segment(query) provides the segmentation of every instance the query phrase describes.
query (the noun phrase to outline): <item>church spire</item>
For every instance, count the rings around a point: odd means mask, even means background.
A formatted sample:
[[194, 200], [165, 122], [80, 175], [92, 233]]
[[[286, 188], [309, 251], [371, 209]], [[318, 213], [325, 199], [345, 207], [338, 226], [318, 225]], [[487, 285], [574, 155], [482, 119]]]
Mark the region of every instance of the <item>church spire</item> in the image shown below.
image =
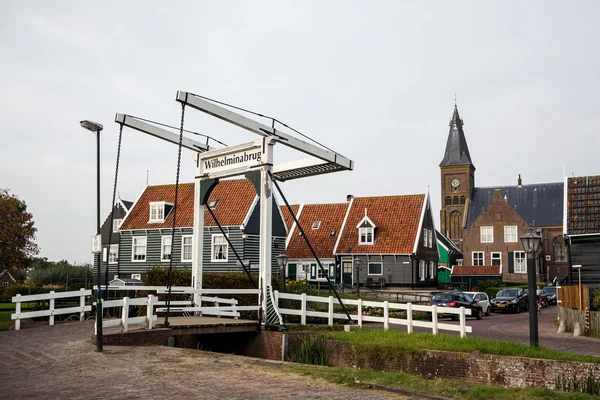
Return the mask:
[[440, 166], [457, 165], [465, 164], [470, 165], [475, 169], [471, 159], [465, 136], [463, 130], [463, 122], [458, 113], [457, 105], [455, 104], [452, 118], [449, 124], [450, 128], [443, 160], [440, 164]]

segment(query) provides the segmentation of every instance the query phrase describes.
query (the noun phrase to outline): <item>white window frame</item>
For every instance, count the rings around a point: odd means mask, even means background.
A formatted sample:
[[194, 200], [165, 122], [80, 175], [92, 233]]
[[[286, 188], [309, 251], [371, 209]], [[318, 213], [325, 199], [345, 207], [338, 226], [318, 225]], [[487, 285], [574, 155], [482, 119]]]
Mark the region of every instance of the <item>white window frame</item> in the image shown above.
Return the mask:
[[435, 272], [435, 265], [434, 261], [431, 261], [429, 262], [430, 266], [430, 279], [434, 279], [435, 277], [434, 270]]
[[321, 222], [322, 221], [314, 221], [312, 225], [312, 229], [314, 230], [318, 230], [320, 228]]
[[113, 233], [117, 233], [118, 232], [123, 220], [124, 219], [114, 219], [113, 222], [112, 231]]
[[[377, 275], [382, 276], [383, 274], [383, 263], [381, 262], [369, 262], [368, 265], [368, 275]], [[377, 264], [381, 266], [380, 273], [372, 273], [371, 270], [371, 265], [374, 265]]]
[[[184, 262], [191, 262], [193, 257], [193, 235], [182, 235], [181, 240], [181, 261]], [[184, 257], [186, 253], [186, 248], [190, 247], [188, 248], [190, 248], [189, 255], [190, 255], [189, 259], [184, 258]], [[185, 243], [186, 239], [190, 239], [190, 243], [188, 244]]]
[[[364, 244], [372, 245], [374, 242], [374, 228], [372, 227], [360, 227], [359, 230], [359, 244], [363, 245]], [[363, 231], [365, 234], [365, 239], [363, 242], [362, 238], [363, 234], [362, 236]], [[370, 231], [371, 236], [371, 240], [369, 241], [368, 239], [369, 233]]]
[[419, 277], [420, 281], [425, 281], [426, 270], [425, 260], [419, 260]]
[[[493, 264], [493, 260], [496, 259], [500, 261], [500, 264], [497, 265], [502, 266], [502, 252], [491, 252], [490, 255], [490, 265], [496, 265], [494, 264]], [[499, 255], [499, 257], [498, 258], [494, 258], [494, 255]]]
[[463, 261], [465, 260], [461, 259], [458, 259], [456, 260], [457, 264], [455, 265], [462, 266], [463, 266]]
[[[229, 248], [228, 250], [229, 245], [223, 234], [213, 234], [211, 238], [211, 262], [217, 262], [219, 263], [224, 262], [222, 263], [228, 262], [228, 256]], [[224, 252], [225, 258], [223, 259], [216, 259], [215, 256], [215, 239], [218, 238], [223, 238], [224, 242], [225, 243], [221, 243], [218, 245], [225, 246], [225, 250]]]
[[[481, 226], [480, 229], [480, 242], [483, 243], [493, 243], [494, 241], [494, 227], [492, 226]], [[488, 232], [484, 234], [484, 231]]]
[[[323, 265], [323, 268], [320, 268], [317, 264], [316, 269], [316, 275], [315, 273], [316, 279], [319, 279], [326, 280], [327, 276], [328, 276], [329, 270], [328, 265], [326, 271], [325, 269], [325, 265]], [[324, 274], [323, 270], [325, 270], [325, 272]]]
[[[475, 266], [484, 266], [485, 264], [485, 252], [483, 251], [473, 251], [472, 254], [472, 265]], [[481, 254], [481, 257], [480, 257], [482, 264], [476, 264], [475, 261], [475, 254]]]
[[[147, 250], [147, 237], [145, 236], [133, 236], [132, 241], [132, 262], [146, 262]], [[136, 259], [136, 250], [135, 252], [136, 247], [141, 247], [143, 246], [144, 251], [143, 254], [143, 259]], [[137, 241], [142, 240], [143, 238], [144, 243], [143, 245], [140, 244], [136, 244]]]
[[117, 264], [118, 262], [118, 251], [119, 245], [117, 244], [111, 244], [109, 253], [108, 258], [108, 263], [111, 264]]
[[[171, 241], [172, 237], [171, 235], [165, 235], [161, 236], [161, 262], [168, 262], [172, 256], [173, 251], [172, 240]], [[165, 247], [168, 246], [169, 248], [169, 252], [168, 256], [170, 257], [165, 258], [166, 254], [165, 251]], [[167, 241], [171, 243], [168, 244], [164, 243]]]
[[[518, 230], [517, 226], [504, 226], [504, 242], [507, 243], [514, 243], [518, 242]], [[512, 236], [513, 234], [513, 233], [507, 232], [509, 230], [506, 228], [514, 228], [514, 234], [514, 240], [509, 240], [509, 235]]]
[[[149, 223], [161, 223], [165, 221], [165, 207], [166, 203], [164, 201], [162, 202], [150, 202], [149, 205]], [[153, 209], [156, 209], [156, 214], [153, 218]]]
[[424, 229], [424, 247], [428, 247], [431, 248], [432, 246], [432, 230], [428, 229]]
[[[527, 273], [527, 256], [525, 252], [523, 251], [516, 251], [513, 253], [514, 261], [514, 273], [520, 273], [522, 274]], [[517, 257], [517, 255], [521, 255], [523, 257]]]

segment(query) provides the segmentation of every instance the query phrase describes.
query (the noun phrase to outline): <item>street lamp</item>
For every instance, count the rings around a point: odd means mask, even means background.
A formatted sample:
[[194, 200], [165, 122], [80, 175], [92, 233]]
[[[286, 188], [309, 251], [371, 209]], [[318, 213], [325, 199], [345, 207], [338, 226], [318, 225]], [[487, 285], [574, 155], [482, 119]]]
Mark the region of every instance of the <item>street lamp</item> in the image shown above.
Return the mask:
[[360, 283], [359, 274], [361, 261], [358, 257], [354, 259], [356, 266], [356, 272], [357, 292], [357, 296], [360, 296]]
[[[100, 222], [100, 133], [104, 127], [101, 124], [87, 120], [83, 120], [79, 122], [83, 128], [93, 132], [96, 134], [97, 152], [97, 228], [97, 233], [99, 236], [101, 227]], [[102, 318], [101, 287], [101, 277], [100, 273], [101, 261], [101, 252], [96, 254], [97, 272], [97, 276], [98, 294], [96, 310], [97, 342], [97, 351], [102, 353]]]
[[533, 233], [533, 229], [530, 228], [528, 233], [524, 235], [520, 238], [525, 252], [527, 253], [528, 292], [529, 304], [529, 314], [530, 336], [530, 345], [536, 347], [539, 345], [537, 312], [537, 306], [536, 277], [535, 262], [534, 257], [539, 248], [542, 237]]
[[285, 253], [281, 253], [276, 257], [278, 265], [280, 269], [281, 277], [281, 292], [284, 293], [286, 292], [286, 286], [285, 288], [286, 282], [286, 266], [288, 261], [288, 257]]

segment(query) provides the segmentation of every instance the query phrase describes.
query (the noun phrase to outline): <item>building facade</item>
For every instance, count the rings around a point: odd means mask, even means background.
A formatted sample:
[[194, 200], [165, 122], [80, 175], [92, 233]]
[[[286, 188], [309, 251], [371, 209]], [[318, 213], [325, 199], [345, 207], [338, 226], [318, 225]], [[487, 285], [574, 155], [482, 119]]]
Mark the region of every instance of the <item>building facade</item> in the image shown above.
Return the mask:
[[[109, 279], [116, 274], [118, 274], [118, 259], [120, 236], [119, 231], [123, 221], [133, 204], [132, 202], [119, 199], [118, 198], [113, 207], [113, 221], [111, 224], [111, 212], [106, 216], [101, 226], [101, 243], [102, 247], [101, 258], [101, 283], [105, 284], [106, 269], [108, 269], [109, 275]], [[97, 279], [97, 258], [94, 256], [93, 277], [95, 284]], [[110, 242], [110, 251], [109, 248], [109, 240]]]

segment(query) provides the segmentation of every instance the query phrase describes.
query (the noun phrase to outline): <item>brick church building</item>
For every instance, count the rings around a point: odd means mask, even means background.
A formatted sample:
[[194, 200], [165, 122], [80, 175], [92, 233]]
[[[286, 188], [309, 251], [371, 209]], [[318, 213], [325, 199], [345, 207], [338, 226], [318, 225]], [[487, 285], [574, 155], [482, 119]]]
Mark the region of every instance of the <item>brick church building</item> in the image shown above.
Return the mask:
[[564, 182], [523, 185], [520, 175], [515, 186], [475, 187], [475, 173], [476, 169], [471, 157], [463, 129], [463, 122], [455, 105], [443, 159], [440, 164], [441, 176], [441, 196], [440, 231], [457, 245], [463, 253], [463, 260], [458, 260], [458, 265], [472, 266], [469, 271], [480, 271], [474, 267], [481, 267], [481, 273], [500, 276], [505, 280], [518, 281], [527, 280], [526, 257], [519, 238], [531, 229], [542, 237], [541, 250], [537, 256], [538, 280], [542, 281], [551, 280], [555, 277], [562, 278], [568, 275], [567, 254], [562, 230], [563, 222]]

